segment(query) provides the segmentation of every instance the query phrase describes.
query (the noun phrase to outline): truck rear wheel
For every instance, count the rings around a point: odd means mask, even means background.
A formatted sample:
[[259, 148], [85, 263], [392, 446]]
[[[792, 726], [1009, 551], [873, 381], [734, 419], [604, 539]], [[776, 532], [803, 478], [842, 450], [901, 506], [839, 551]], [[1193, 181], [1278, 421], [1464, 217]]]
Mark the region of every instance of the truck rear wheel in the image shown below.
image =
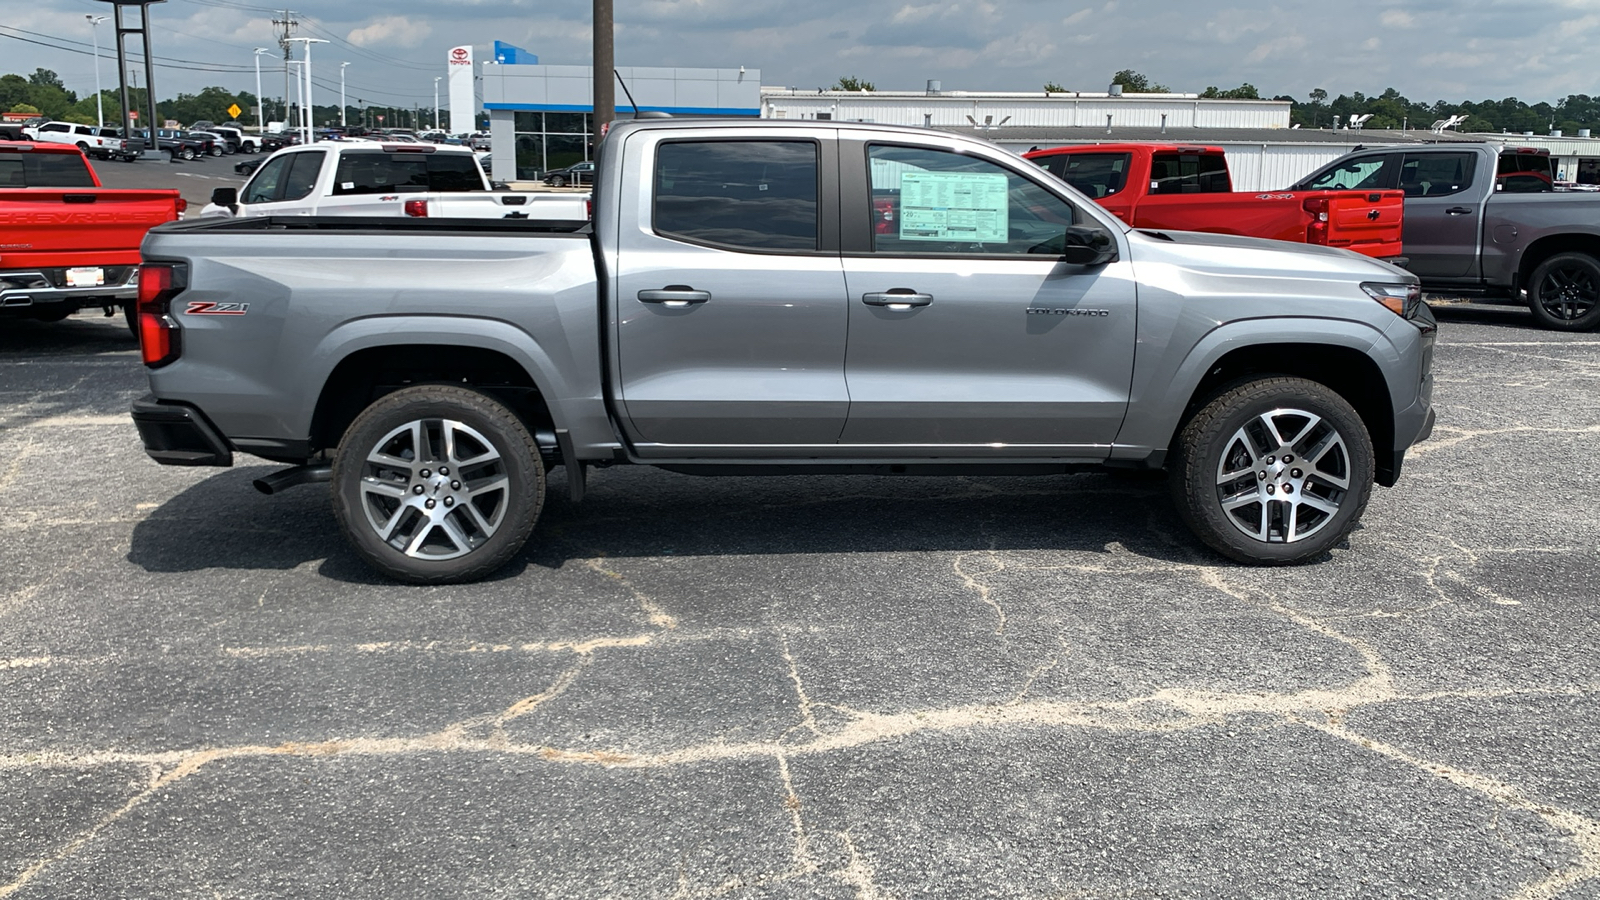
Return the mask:
[[1374, 454], [1370, 436], [1358, 413], [1339, 394], [1319, 383], [1291, 377], [1269, 377], [1239, 385], [1210, 400], [1182, 429], [1174, 450], [1174, 471], [1170, 481], [1173, 499], [1183, 520], [1202, 541], [1228, 558], [1248, 564], [1283, 565], [1314, 559], [1342, 541], [1355, 526], [1368, 501], [1374, 478]]
[[1588, 254], [1572, 252], [1558, 254], [1547, 259], [1534, 269], [1528, 283], [1529, 306], [1536, 320], [1548, 328], [1567, 331], [1587, 331], [1600, 326], [1600, 262]]
[[368, 564], [392, 578], [413, 583], [464, 583], [484, 578], [506, 564], [525, 544], [539, 516], [545, 492], [545, 473], [533, 436], [511, 411], [486, 395], [455, 385], [418, 385], [390, 393], [366, 408], [345, 431], [332, 471], [335, 512], [348, 538]]

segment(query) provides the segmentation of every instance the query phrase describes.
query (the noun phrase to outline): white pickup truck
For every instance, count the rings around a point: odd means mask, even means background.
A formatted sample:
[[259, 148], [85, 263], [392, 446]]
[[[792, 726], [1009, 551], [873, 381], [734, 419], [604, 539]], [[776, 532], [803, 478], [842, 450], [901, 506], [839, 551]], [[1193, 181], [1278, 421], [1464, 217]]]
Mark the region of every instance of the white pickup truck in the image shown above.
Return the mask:
[[466, 147], [357, 140], [321, 142], [282, 149], [264, 162], [242, 188], [217, 188], [200, 217], [323, 216], [400, 216], [446, 218], [497, 218], [586, 221], [589, 214], [587, 194], [546, 194], [493, 190], [473, 152]]
[[38, 142], [70, 144], [76, 145], [86, 155], [106, 159], [123, 154], [126, 142], [120, 138], [101, 135], [95, 127], [65, 122], [52, 121], [22, 130], [25, 136]]

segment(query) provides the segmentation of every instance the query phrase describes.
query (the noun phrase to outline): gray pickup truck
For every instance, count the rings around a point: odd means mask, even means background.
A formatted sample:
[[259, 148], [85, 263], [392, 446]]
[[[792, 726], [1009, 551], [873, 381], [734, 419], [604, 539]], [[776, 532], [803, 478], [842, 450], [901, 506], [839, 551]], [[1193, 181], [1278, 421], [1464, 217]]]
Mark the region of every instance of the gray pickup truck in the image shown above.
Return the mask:
[[1403, 241], [1406, 267], [1421, 278], [1425, 291], [1503, 297], [1525, 302], [1542, 326], [1577, 332], [1600, 327], [1600, 194], [1554, 192], [1547, 153], [1484, 144], [1451, 144], [1363, 149], [1339, 158], [1296, 184], [1292, 190], [1343, 188], [1404, 190], [1405, 198]]
[[257, 482], [267, 492], [305, 481], [330, 481], [338, 521], [361, 556], [388, 576], [421, 583], [482, 578], [516, 555], [536, 526], [550, 466], [564, 465], [572, 497], [582, 496], [588, 469], [630, 462], [707, 475], [808, 473], [1039, 474], [1102, 467], [1166, 468], [1179, 514], [1204, 542], [1234, 560], [1276, 565], [1314, 558], [1340, 542], [1358, 521], [1375, 483], [1394, 484], [1406, 450], [1432, 429], [1430, 365], [1436, 327], [1411, 273], [1346, 251], [1230, 236], [1133, 231], [1050, 174], [977, 138], [853, 123], [648, 120], [617, 125], [600, 146], [592, 222], [275, 217], [183, 223], [154, 230], [145, 244], [138, 323], [152, 392], [132, 407], [147, 453], [161, 464], [227, 466], [239, 451], [296, 466]]

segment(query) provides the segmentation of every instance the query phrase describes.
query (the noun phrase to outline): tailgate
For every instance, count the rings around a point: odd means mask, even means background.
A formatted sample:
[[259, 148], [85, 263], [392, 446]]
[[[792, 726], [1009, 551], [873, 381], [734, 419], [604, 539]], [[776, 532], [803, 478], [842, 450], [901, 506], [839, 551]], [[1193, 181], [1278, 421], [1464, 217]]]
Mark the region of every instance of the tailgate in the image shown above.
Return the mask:
[[1350, 249], [1374, 257], [1402, 256], [1402, 241], [1404, 193], [1398, 190], [1382, 191], [1332, 191], [1310, 192], [1303, 196], [1310, 198], [1326, 198], [1328, 202], [1328, 245]]
[[178, 192], [174, 190], [109, 190], [97, 188], [25, 188], [0, 190], [0, 242], [5, 266], [21, 261], [18, 254], [102, 253], [137, 252], [146, 232], [153, 226], [178, 219]]

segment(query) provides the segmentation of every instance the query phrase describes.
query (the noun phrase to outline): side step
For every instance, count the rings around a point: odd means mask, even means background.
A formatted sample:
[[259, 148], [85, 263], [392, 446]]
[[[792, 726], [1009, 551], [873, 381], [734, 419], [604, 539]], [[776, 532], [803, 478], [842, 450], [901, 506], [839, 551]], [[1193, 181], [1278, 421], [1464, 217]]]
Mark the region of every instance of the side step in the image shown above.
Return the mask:
[[253, 486], [262, 493], [270, 495], [301, 484], [314, 483], [327, 483], [331, 481], [331, 465], [324, 463], [292, 467], [253, 481]]

